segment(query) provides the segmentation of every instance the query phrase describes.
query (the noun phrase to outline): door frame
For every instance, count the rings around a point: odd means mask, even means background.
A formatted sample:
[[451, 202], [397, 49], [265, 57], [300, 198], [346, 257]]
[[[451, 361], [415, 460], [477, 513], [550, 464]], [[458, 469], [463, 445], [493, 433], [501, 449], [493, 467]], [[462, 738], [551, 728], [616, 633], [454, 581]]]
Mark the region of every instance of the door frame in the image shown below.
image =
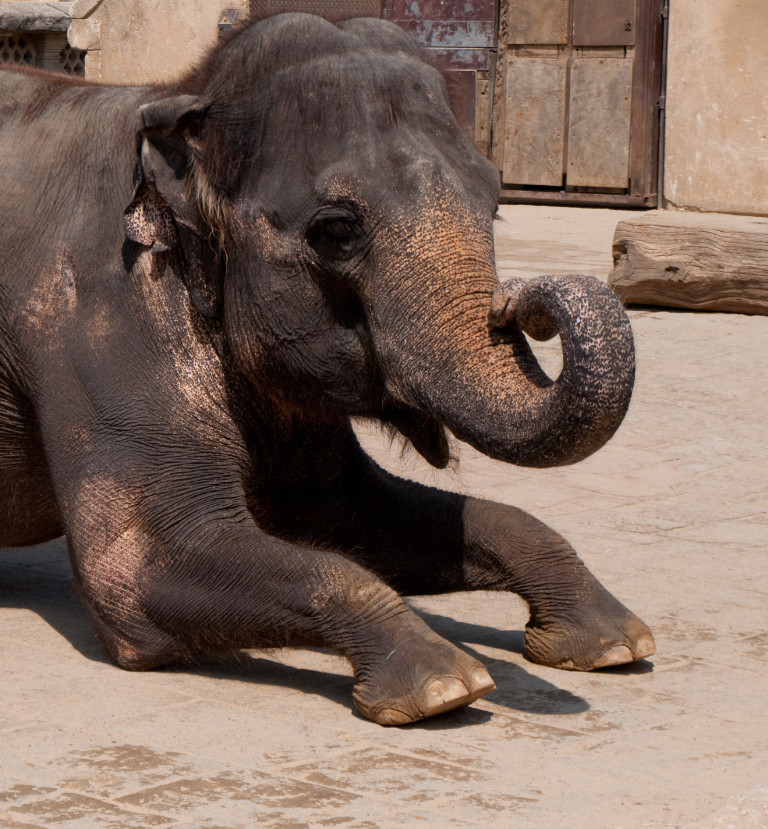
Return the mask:
[[[666, 33], [669, 0], [636, 0], [636, 30], [630, 118], [630, 137], [628, 170], [629, 186], [624, 193], [577, 190], [538, 187], [534, 185], [521, 189], [501, 183], [501, 202], [565, 204], [596, 206], [651, 208], [658, 206], [661, 200], [661, 185], [663, 166], [663, 122], [665, 98], [664, 93], [666, 69]], [[493, 62], [494, 76], [494, 96], [491, 129], [492, 159], [499, 165], [504, 138], [504, 80], [501, 68], [501, 53], [504, 47], [497, 28], [497, 51]], [[569, 3], [569, 32], [572, 27], [572, 3]]]

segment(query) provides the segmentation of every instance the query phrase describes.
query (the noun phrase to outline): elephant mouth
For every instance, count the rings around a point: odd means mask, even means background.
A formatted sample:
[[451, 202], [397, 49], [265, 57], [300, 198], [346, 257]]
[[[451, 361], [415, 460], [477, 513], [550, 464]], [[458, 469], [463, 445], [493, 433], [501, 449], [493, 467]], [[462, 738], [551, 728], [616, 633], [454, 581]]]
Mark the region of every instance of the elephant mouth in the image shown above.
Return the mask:
[[401, 404], [391, 402], [386, 404], [380, 417], [382, 421], [395, 427], [403, 436], [407, 438], [419, 454], [436, 469], [444, 469], [448, 464], [451, 458], [449, 445], [444, 426], [439, 420], [432, 416]]

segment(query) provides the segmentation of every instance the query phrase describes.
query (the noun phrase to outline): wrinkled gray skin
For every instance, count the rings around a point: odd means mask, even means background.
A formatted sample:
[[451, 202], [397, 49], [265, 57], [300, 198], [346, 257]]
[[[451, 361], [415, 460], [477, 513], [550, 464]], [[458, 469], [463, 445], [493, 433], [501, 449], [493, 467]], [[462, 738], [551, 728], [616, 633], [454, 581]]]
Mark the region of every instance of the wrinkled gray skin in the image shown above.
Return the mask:
[[[420, 62], [409, 37], [385, 22], [356, 20], [337, 26], [299, 14], [274, 18], [241, 31], [175, 87], [108, 88], [30, 71], [0, 70], [0, 546], [27, 545], [66, 533], [81, 600], [114, 660], [124, 668], [143, 669], [224, 649], [322, 644], [346, 654], [355, 669], [355, 704], [365, 716], [386, 724], [404, 723], [467, 703], [494, 688], [482, 665], [431, 631], [402, 601], [399, 594], [499, 588], [519, 593], [532, 607], [524, 643], [528, 658], [548, 665], [585, 670], [640, 658], [654, 651], [650, 631], [599, 584], [560, 536], [520, 510], [407, 483], [383, 471], [361, 450], [348, 418], [374, 417], [400, 430], [433, 466], [448, 462], [445, 428], [495, 459], [543, 467], [577, 461], [601, 446], [617, 428], [628, 405], [634, 374], [632, 334], [621, 306], [597, 280], [578, 276], [497, 284], [491, 228], [498, 195], [498, 173], [473, 150], [450, 115], [440, 75]], [[543, 338], [561, 334], [565, 369], [554, 383], [540, 370], [521, 331]]]

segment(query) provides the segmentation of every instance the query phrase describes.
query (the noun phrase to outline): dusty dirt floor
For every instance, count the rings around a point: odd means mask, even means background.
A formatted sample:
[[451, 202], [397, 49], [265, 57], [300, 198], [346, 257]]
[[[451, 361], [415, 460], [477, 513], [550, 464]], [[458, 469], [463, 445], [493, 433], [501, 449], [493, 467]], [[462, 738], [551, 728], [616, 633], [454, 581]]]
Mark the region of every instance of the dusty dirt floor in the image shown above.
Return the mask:
[[[630, 309], [638, 350], [637, 385], [629, 413], [612, 443], [575, 467], [538, 471], [504, 466], [459, 445], [459, 469], [439, 474], [361, 425], [361, 440], [382, 463], [404, 475], [523, 507], [566, 535], [603, 582], [652, 627], [659, 648], [653, 657], [634, 666], [589, 674], [558, 671], [531, 664], [520, 654], [527, 607], [517, 597], [486, 593], [414, 599], [413, 604], [434, 628], [486, 662], [499, 689], [468, 708], [410, 727], [385, 729], [359, 718], [352, 707], [350, 670], [343, 659], [318, 651], [255, 652], [186, 669], [130, 674], [109, 664], [75, 597], [63, 542], [2, 554], [0, 569], [0, 825], [11, 827], [348, 827], [750, 827], [768, 827], [768, 423], [765, 388], [768, 371], [768, 318], [661, 310]], [[613, 228], [625, 214], [619, 211], [510, 206], [497, 226], [500, 276], [561, 272], [609, 273]], [[537, 346], [550, 373], [558, 372], [557, 344]]]

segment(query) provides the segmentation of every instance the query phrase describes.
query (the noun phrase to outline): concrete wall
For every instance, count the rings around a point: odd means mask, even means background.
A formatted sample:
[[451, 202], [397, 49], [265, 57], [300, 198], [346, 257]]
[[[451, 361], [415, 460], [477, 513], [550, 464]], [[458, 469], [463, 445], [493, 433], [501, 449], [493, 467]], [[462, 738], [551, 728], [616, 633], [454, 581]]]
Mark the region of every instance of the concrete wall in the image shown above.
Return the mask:
[[218, 38], [218, 19], [223, 8], [239, 9], [242, 15], [247, 15], [248, 0], [76, 0], [72, 23], [68, 33], [69, 44], [89, 51], [86, 60], [86, 78], [108, 83], [131, 84], [169, 81], [179, 78]]
[[665, 177], [665, 197], [672, 205], [687, 209], [768, 215], [768, 2], [764, 0], [670, 0], [670, 41], [669, 45]]

